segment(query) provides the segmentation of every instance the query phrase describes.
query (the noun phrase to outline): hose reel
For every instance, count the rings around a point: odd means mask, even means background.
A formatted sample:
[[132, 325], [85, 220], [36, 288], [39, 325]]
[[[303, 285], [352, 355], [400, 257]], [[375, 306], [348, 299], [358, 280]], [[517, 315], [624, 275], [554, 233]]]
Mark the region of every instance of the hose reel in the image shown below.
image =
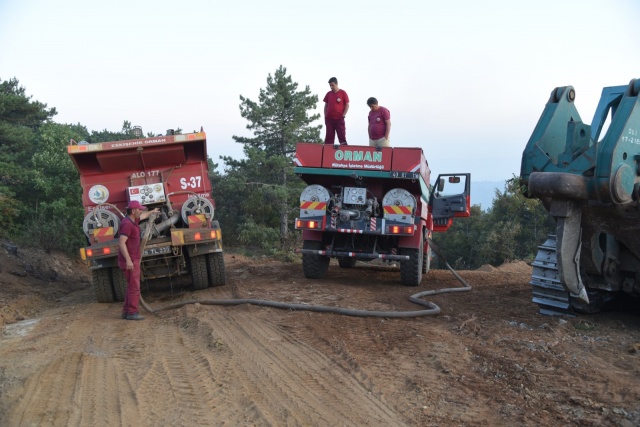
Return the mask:
[[93, 234], [93, 230], [105, 227], [113, 227], [113, 236], [118, 232], [120, 221], [119, 217], [114, 213], [108, 210], [98, 208], [86, 215], [83, 221], [83, 230], [88, 239]]
[[182, 205], [181, 212], [182, 219], [186, 225], [188, 222], [188, 217], [193, 215], [204, 214], [208, 218], [213, 218], [214, 214], [214, 208], [212, 203], [207, 199], [203, 197], [197, 196], [188, 198], [186, 202]]
[[387, 192], [384, 197], [382, 202], [385, 219], [409, 223], [413, 222], [413, 218], [417, 204], [416, 203], [416, 198], [407, 190], [400, 188], [396, 188]]

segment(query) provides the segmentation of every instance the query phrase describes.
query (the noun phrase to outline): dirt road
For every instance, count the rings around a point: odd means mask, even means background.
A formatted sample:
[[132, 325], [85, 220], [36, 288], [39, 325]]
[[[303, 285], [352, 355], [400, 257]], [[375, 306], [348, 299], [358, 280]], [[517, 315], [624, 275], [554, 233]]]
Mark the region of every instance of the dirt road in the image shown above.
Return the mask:
[[[159, 313], [139, 322], [120, 320], [120, 304], [95, 304], [85, 267], [62, 256], [49, 256], [20, 250], [17, 257], [0, 250], [0, 425], [154, 425], [208, 426], [215, 425], [427, 426], [432, 425], [490, 426], [537, 425], [610, 425], [629, 426], [640, 425], [640, 318], [631, 312], [575, 318], [555, 318], [538, 315], [528, 285], [531, 268], [522, 262], [460, 273], [474, 288], [468, 293], [438, 295], [429, 299], [443, 308], [439, 316], [404, 319], [363, 318], [244, 305], [232, 307], [193, 305]], [[147, 301], [156, 308], [184, 300], [248, 298], [373, 310], [417, 310], [407, 297], [416, 292], [460, 285], [448, 271], [430, 271], [418, 289], [399, 286], [399, 270], [359, 265], [354, 269], [342, 269], [333, 264], [325, 281], [304, 279], [299, 265], [225, 255], [228, 285], [195, 293], [174, 283], [173, 290], [158, 291], [155, 285], [142, 291]]]

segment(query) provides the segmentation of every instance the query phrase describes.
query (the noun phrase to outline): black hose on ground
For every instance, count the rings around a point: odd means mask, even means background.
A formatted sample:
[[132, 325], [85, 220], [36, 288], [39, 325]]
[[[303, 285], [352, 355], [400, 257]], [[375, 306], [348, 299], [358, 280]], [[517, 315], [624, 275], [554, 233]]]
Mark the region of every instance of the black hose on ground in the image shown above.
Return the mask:
[[429, 308], [424, 310], [410, 311], [380, 311], [349, 309], [338, 307], [298, 304], [256, 299], [199, 300], [188, 300], [155, 309], [152, 309], [140, 296], [140, 303], [147, 312], [152, 313], [180, 308], [186, 305], [193, 304], [210, 305], [233, 306], [247, 304], [283, 309], [307, 311], [338, 314], [357, 317], [403, 318], [429, 316], [438, 315], [441, 311], [440, 307], [433, 303], [420, 299], [425, 296], [456, 292], [463, 292], [470, 291], [472, 288], [446, 261], [443, 255], [430, 238], [428, 242], [433, 251], [444, 261], [446, 266], [452, 273], [464, 286], [459, 288], [448, 288], [424, 291], [410, 296], [409, 300], [414, 303]]
[[[444, 293], [465, 292], [469, 291], [473, 288], [449, 265], [444, 256], [437, 246], [431, 239], [427, 238], [428, 243], [432, 250], [444, 261], [447, 268], [456, 278], [459, 282], [463, 284], [463, 287], [455, 288], [445, 288], [437, 290], [430, 290], [421, 292], [413, 295], [409, 297], [409, 300], [417, 304], [421, 304], [425, 302], [419, 298], [426, 296], [435, 295]], [[439, 306], [438, 308], [438, 314], [440, 311]]]

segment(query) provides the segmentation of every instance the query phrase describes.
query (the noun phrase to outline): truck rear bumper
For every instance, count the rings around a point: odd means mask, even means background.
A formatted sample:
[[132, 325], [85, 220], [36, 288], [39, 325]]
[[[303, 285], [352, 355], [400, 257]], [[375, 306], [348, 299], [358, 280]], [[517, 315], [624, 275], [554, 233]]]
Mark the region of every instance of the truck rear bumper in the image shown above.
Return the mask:
[[380, 254], [374, 253], [341, 252], [337, 251], [318, 250], [304, 249], [296, 249], [296, 253], [312, 255], [318, 255], [332, 257], [348, 257], [362, 259], [380, 259], [389, 260], [404, 261], [409, 260], [409, 255]]
[[[186, 242], [182, 241], [177, 245], [169, 237], [163, 237], [151, 240], [145, 247], [142, 256], [142, 262], [155, 259], [178, 256], [184, 250], [188, 251], [189, 255], [200, 255], [210, 253], [223, 252], [222, 245], [222, 241], [218, 239], [206, 239], [196, 240], [188, 238]], [[118, 253], [117, 238], [111, 241], [97, 246], [81, 248], [81, 258], [86, 263], [90, 270], [103, 268], [114, 267], [118, 265]], [[108, 255], [88, 256], [89, 250], [93, 250], [96, 253], [103, 253], [103, 247], [108, 247], [109, 250]]]
[[388, 220], [381, 218], [372, 218], [368, 221], [361, 220], [356, 223], [354, 228], [347, 227], [347, 224], [336, 224], [336, 220], [330, 216], [325, 217], [307, 218], [296, 218], [295, 223], [295, 229], [305, 232], [324, 232], [354, 234], [380, 235], [413, 236], [416, 230], [416, 226], [413, 219], [409, 222], [404, 222]]

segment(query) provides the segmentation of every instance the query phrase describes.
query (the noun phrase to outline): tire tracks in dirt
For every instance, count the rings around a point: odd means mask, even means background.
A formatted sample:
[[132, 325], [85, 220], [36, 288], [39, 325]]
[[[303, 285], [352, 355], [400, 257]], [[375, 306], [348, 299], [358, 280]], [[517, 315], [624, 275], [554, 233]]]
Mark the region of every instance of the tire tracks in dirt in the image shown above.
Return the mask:
[[209, 360], [203, 353], [202, 347], [180, 329], [175, 327], [164, 328], [163, 333], [151, 335], [150, 339], [154, 341], [152, 347], [156, 357], [148, 362], [148, 367], [144, 367], [144, 376], [137, 381], [136, 396], [140, 412], [145, 414], [149, 423], [156, 425], [183, 425], [187, 422], [192, 425], [207, 425], [212, 422], [210, 401], [211, 401], [211, 372]]
[[[30, 353], [29, 362], [15, 367], [15, 375], [22, 383], [10, 389], [0, 405], [0, 423], [4, 425], [249, 425], [279, 425], [284, 421], [290, 425], [404, 425], [405, 419], [375, 391], [370, 381], [363, 381], [359, 376], [269, 320], [269, 309], [252, 307], [216, 308], [190, 306], [137, 322], [121, 321], [115, 304], [86, 304], [46, 313], [27, 336], [0, 341], [0, 368], [10, 369], [11, 354]], [[211, 290], [211, 294], [221, 297], [229, 292]]]
[[[0, 272], [0, 277], [12, 287], [0, 287], [0, 299], [13, 302], [0, 337], [0, 426], [164, 425], [204, 426], [217, 425], [471, 425], [640, 425], [639, 390], [640, 325], [636, 313], [590, 316], [591, 329], [581, 329], [580, 319], [541, 318], [531, 303], [530, 266], [516, 276], [506, 272], [464, 271], [464, 277], [475, 287], [472, 296], [438, 295], [432, 299], [444, 309], [441, 315], [433, 318], [376, 320], [250, 306], [218, 307], [192, 305], [150, 316], [143, 322], [120, 321], [120, 304], [95, 304], [93, 292], [78, 281], [70, 292], [66, 281], [39, 285], [54, 297], [45, 304], [29, 282], [17, 283], [10, 274]], [[143, 291], [153, 307], [194, 299], [256, 298], [298, 303], [338, 305], [353, 308], [410, 309], [406, 289], [398, 288], [396, 271], [332, 268], [325, 280], [305, 280], [298, 265], [228, 256], [228, 285], [193, 293], [176, 286], [154, 293], [153, 286]], [[456, 286], [448, 271], [432, 271], [422, 285], [431, 289]]]
[[[225, 310], [225, 316], [199, 315], [200, 320], [206, 322], [227, 351], [223, 371], [218, 372], [227, 390], [219, 396], [219, 406], [225, 407], [224, 414], [230, 425], [252, 423], [271, 425], [280, 423], [284, 418], [294, 425], [360, 425], [368, 423], [379, 425], [403, 425], [403, 419], [378, 396], [372, 393], [369, 386], [362, 383], [348, 371], [310, 346], [285, 333], [267, 321], [256, 320], [265, 316], [256, 316], [255, 309], [250, 308]], [[246, 405], [250, 406], [253, 417], [248, 419]], [[234, 414], [241, 414], [242, 418], [234, 418]]]
[[[34, 346], [27, 366], [17, 366], [17, 370], [29, 369], [33, 371], [19, 391], [19, 400], [6, 411], [6, 417], [2, 417], [8, 425], [94, 425], [106, 423], [110, 425], [122, 424], [121, 407], [128, 405], [119, 400], [125, 388], [118, 380], [120, 368], [118, 358], [111, 357], [117, 349], [110, 343], [112, 335], [110, 320], [100, 319], [95, 323], [89, 323], [76, 316], [69, 323], [59, 315], [43, 319], [34, 330], [35, 337], [26, 337], [23, 343], [14, 343], [22, 346], [29, 342]], [[11, 350], [10, 346], [0, 345], [0, 351]], [[62, 327], [64, 333], [56, 335]]]

